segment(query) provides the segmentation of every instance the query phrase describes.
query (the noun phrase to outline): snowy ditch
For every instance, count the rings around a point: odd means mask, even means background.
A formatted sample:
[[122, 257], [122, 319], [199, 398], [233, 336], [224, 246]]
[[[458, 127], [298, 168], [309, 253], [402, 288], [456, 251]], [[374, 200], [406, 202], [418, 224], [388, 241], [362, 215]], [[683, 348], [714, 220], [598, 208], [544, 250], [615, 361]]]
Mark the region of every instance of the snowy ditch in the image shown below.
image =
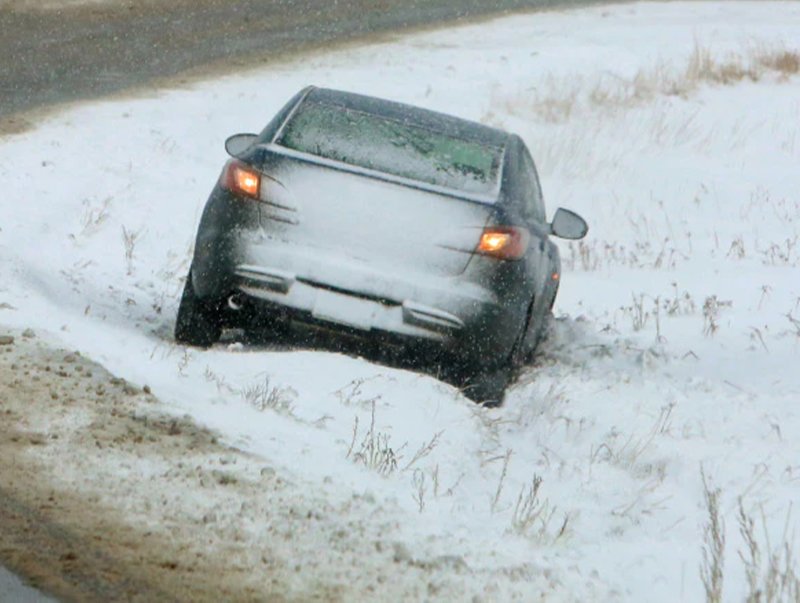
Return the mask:
[[[295, 486], [298, 499], [323, 496], [338, 510], [354, 496], [376, 509], [360, 518], [362, 530], [398, 545], [401, 559], [437, 561], [431, 600], [475, 595], [486, 600], [553, 598], [557, 600], [698, 600], [706, 596], [701, 571], [710, 496], [727, 531], [722, 568], [724, 600], [742, 600], [768, 569], [770, 555], [786, 543], [797, 550], [791, 504], [800, 498], [800, 379], [796, 371], [800, 340], [800, 77], [790, 58], [800, 51], [800, 6], [789, 2], [637, 4], [518, 16], [321, 55], [145, 98], [81, 105], [48, 119], [36, 131], [0, 139], [0, 168], [5, 200], [0, 206], [0, 323], [45, 330], [123, 378], [150, 386], [166, 412], [189, 416], [223, 435], [226, 442], [267, 461]], [[384, 96], [514, 129], [526, 139], [538, 164], [550, 213], [560, 205], [578, 210], [592, 225], [588, 241], [562, 247], [564, 272], [554, 332], [537, 363], [524, 373], [501, 409], [481, 409], [436, 379], [329, 352], [221, 346], [205, 352], [173, 345], [170, 334], [199, 214], [225, 158], [222, 142], [232, 132], [258, 130], [296, 90], [310, 83]], [[741, 510], [756, 521], [760, 561], [742, 562], [750, 554], [736, 522]], [[261, 542], [258, 521], [240, 525], [243, 541]], [[343, 593], [365, 586], [340, 576]], [[399, 581], [386, 598], [410, 596]], [[706, 587], [714, 590], [712, 549]], [[330, 544], [320, 530], [319, 549]]]

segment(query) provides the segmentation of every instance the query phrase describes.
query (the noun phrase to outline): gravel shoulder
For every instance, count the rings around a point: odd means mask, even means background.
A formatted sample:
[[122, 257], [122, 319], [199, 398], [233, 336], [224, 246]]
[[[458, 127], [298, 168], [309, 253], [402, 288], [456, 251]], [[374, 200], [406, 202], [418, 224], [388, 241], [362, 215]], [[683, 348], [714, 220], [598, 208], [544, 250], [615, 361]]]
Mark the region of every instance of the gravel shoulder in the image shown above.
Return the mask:
[[187, 481], [196, 487], [241, 489], [234, 479], [228, 483], [212, 469], [187, 470], [190, 475], [167, 476], [160, 472], [195, 457], [228, 454], [228, 449], [218, 444], [214, 435], [185, 421], [164, 418], [137, 407], [156, 405], [154, 397], [114, 377], [98, 365], [78, 355], [49, 346], [37, 338], [15, 334], [15, 343], [0, 346], [0, 494], [0, 562], [29, 580], [31, 584], [66, 601], [253, 600], [253, 593], [227, 572], [217, 573], [219, 557], [207, 554], [205, 545], [187, 546], [180, 537], [195, 526], [175, 526], [178, 510], [163, 499], [144, 500], [155, 493], [165, 494]]
[[98, 364], [32, 333], [4, 332], [0, 349], [0, 564], [61, 601], [101, 602], [116, 601], [335, 601], [383, 599], [416, 601], [432, 597], [437, 600], [468, 600], [473, 596], [466, 566], [449, 558], [416, 559], [402, 543], [386, 540], [400, 528], [394, 509], [378, 506], [370, 496], [342, 494], [333, 484], [312, 486], [288, 480], [266, 462], [241, 451], [188, 419], [164, 414], [164, 406], [146, 389], [114, 377]]

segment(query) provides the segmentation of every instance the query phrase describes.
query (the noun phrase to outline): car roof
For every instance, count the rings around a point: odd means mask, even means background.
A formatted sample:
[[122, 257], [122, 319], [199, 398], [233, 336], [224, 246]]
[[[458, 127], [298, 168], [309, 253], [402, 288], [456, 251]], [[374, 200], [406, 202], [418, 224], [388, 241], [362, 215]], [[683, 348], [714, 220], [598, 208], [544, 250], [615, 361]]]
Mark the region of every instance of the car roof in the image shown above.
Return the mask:
[[511, 136], [507, 132], [464, 119], [414, 106], [369, 96], [325, 88], [312, 87], [302, 102], [312, 101], [385, 117], [464, 139], [496, 147], [505, 147]]

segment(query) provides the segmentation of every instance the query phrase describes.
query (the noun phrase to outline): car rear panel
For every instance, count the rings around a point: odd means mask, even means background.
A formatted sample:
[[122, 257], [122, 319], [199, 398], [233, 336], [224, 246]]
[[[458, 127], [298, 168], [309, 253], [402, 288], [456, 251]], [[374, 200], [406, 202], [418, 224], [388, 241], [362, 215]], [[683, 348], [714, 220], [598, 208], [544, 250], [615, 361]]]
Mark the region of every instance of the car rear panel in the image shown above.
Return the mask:
[[495, 208], [490, 204], [464, 200], [445, 193], [426, 190], [322, 165], [302, 159], [270, 153], [266, 161], [269, 177], [262, 180], [259, 227], [242, 234], [241, 256], [235, 268], [241, 290], [249, 295], [309, 313], [315, 319], [363, 330], [376, 329], [433, 339], [443, 339], [462, 330], [477, 313], [493, 312], [498, 300], [488, 286], [486, 269], [468, 269], [477, 243]]

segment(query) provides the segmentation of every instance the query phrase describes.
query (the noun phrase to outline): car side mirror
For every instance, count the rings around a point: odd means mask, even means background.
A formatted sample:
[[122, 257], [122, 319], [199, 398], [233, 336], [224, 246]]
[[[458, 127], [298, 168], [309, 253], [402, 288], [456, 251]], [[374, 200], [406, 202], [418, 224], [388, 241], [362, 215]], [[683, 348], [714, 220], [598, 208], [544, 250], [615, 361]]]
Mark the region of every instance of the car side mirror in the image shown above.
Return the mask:
[[236, 157], [240, 156], [245, 151], [251, 147], [259, 136], [255, 134], [236, 134], [226, 139], [225, 148], [229, 155]]
[[583, 238], [588, 233], [588, 226], [585, 220], [578, 214], [569, 210], [559, 208], [556, 212], [550, 225], [550, 232], [556, 237], [575, 240]]

